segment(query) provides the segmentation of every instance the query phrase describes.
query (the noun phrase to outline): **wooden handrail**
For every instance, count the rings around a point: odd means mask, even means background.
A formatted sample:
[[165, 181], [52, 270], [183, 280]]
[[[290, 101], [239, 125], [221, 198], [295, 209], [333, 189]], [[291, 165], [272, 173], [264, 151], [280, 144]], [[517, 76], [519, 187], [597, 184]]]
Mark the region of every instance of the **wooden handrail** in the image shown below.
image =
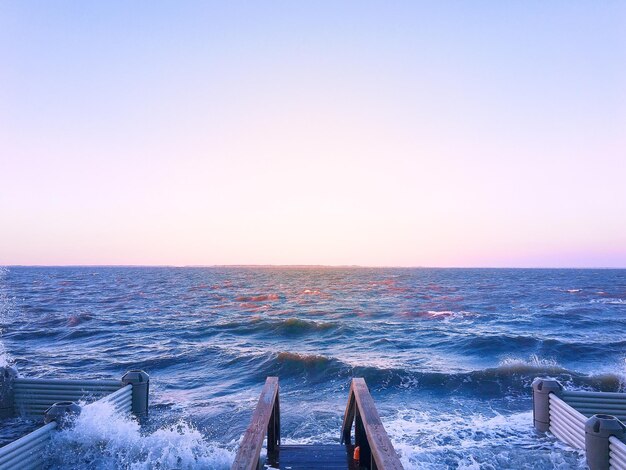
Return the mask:
[[276, 460], [280, 442], [280, 424], [279, 391], [278, 377], [268, 377], [263, 388], [255, 410], [252, 417], [251, 423], [245, 433], [232, 466], [231, 470], [255, 470], [260, 468], [259, 458], [265, 437], [267, 432], [268, 461]]
[[355, 446], [360, 446], [360, 458], [361, 466], [369, 466], [370, 470], [395, 470], [404, 469], [384, 428], [366, 384], [364, 378], [352, 378], [348, 401], [342, 427], [342, 435], [341, 442], [351, 443], [351, 430], [353, 422], [355, 426]]

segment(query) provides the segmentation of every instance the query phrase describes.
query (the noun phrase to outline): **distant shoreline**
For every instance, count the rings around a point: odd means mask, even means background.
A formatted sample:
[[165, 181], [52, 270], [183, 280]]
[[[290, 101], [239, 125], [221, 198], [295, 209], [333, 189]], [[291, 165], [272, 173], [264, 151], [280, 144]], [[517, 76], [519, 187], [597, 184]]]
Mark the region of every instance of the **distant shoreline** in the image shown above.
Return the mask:
[[6, 264], [0, 264], [0, 267], [9, 268], [193, 268], [197, 269], [204, 268], [236, 268], [273, 269], [416, 269], [433, 270], [437, 269], [446, 270], [555, 270], [626, 270], [626, 267], [610, 267], [605, 266], [589, 267], [565, 266], [566, 267], [554, 266], [530, 266], [526, 267], [514, 266], [392, 266], [344, 265], [328, 265], [284, 264], [227, 264], [205, 265], [179, 265], [157, 264], [153, 265], [145, 264], [78, 264], [56, 265], [43, 265], [35, 264], [31, 265], [21, 264], [10, 265]]

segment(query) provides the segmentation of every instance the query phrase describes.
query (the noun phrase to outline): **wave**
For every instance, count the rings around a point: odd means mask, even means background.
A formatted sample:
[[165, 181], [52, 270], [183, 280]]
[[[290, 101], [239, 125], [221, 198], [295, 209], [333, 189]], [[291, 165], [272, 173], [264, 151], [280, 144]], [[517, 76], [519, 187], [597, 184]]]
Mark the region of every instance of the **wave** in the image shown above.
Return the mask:
[[538, 436], [532, 428], [532, 411], [521, 412], [452, 413], [441, 410], [420, 411], [413, 409], [402, 409], [389, 416], [383, 416], [382, 421], [405, 468], [441, 470], [452, 468], [467, 469], [498, 468], [586, 468], [584, 454], [558, 445], [555, 439], [548, 435]]
[[47, 450], [49, 467], [53, 469], [75, 468], [122, 469], [142, 469], [165, 468], [190, 469], [199, 468], [224, 469], [229, 468], [234, 458], [234, 449], [236, 443], [232, 442], [225, 446], [205, 440], [200, 432], [192, 426], [182, 421], [170, 426], [163, 426], [149, 433], [142, 432], [138, 422], [116, 412], [111, 404], [98, 402], [83, 407], [81, 414], [77, 417], [72, 428], [55, 433]]
[[236, 301], [249, 303], [262, 302], [275, 301], [280, 299], [280, 296], [277, 294], [260, 294], [262, 295], [250, 296], [240, 296], [235, 299]]
[[8, 366], [10, 363], [10, 357], [6, 350], [4, 343], [0, 341], [0, 368]]
[[410, 388], [430, 391], [434, 393], [457, 393], [472, 394], [484, 397], [498, 397], [512, 395], [529, 394], [531, 381], [538, 376], [548, 376], [556, 378], [569, 387], [594, 389], [606, 391], [621, 391], [624, 385], [624, 374], [617, 372], [590, 374], [570, 370], [560, 365], [555, 361], [532, 356], [528, 359], [507, 358], [495, 367], [466, 371], [431, 371], [415, 369], [409, 366], [400, 366], [391, 361], [379, 361], [369, 358], [361, 365], [354, 361], [316, 354], [280, 351], [282, 352], [272, 353], [259, 364], [255, 362], [253, 372], [260, 381], [266, 376], [275, 375], [284, 380], [299, 377], [311, 382], [322, 382], [334, 377], [347, 382], [353, 377], [364, 377], [370, 388], [381, 390], [392, 388]]
[[593, 299], [589, 302], [594, 303], [606, 304], [615, 305], [622, 305], [626, 306], [626, 299], [620, 298], [602, 298], [598, 299]]
[[217, 324], [217, 328], [229, 330], [237, 334], [253, 334], [255, 333], [264, 334], [293, 336], [331, 331], [338, 333], [346, 331], [350, 328], [344, 323], [329, 321], [321, 321], [309, 320], [293, 317], [276, 319], [258, 316], [249, 317], [239, 321], [228, 321]]
[[1, 326], [8, 322], [8, 318], [12, 308], [12, 302], [7, 293], [4, 282], [9, 272], [8, 268], [0, 266], [0, 367], [4, 367], [11, 364], [12, 360], [2, 339], [3, 330]]
[[282, 320], [267, 322], [266, 326], [270, 331], [279, 333], [294, 334], [317, 333], [333, 330], [344, 330], [346, 326], [339, 323], [324, 321], [314, 321], [301, 319], [292, 317]]
[[279, 352], [276, 356], [276, 361], [279, 363], [295, 363], [302, 364], [306, 366], [310, 366], [327, 365], [334, 359], [328, 358], [322, 355], [312, 354], [305, 354], [289, 352]]
[[436, 320], [448, 321], [453, 320], [457, 320], [476, 317], [480, 315], [477, 313], [466, 311], [438, 310], [424, 310], [426, 311], [408, 312], [401, 315], [408, 317], [413, 317]]
[[91, 314], [82, 312], [84, 313], [79, 313], [70, 315], [67, 319], [67, 326], [72, 327], [78, 326], [82, 323], [93, 319], [93, 316]]
[[607, 354], [620, 354], [626, 346], [626, 340], [612, 341], [586, 341], [582, 339], [575, 341], [568, 341], [564, 339], [548, 338], [526, 335], [496, 334], [478, 334], [455, 339], [448, 348], [455, 353], [461, 352], [462, 354], [478, 356], [495, 356], [512, 351], [536, 351], [543, 356], [553, 356], [565, 360], [572, 360], [576, 361], [583, 356], [588, 359], [592, 357], [596, 357], [601, 360], [605, 359]]

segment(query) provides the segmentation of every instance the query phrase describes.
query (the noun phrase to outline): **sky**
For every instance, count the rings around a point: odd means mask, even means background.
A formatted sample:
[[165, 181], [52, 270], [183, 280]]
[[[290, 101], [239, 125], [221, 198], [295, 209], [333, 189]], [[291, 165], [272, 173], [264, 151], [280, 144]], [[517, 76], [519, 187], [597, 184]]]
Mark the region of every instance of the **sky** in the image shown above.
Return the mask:
[[388, 266], [579, 267], [626, 267], [626, 1], [411, 1], [109, 2], [6, 0], [0, 2], [0, 264], [49, 265], [120, 264], [145, 265], [296, 264]]

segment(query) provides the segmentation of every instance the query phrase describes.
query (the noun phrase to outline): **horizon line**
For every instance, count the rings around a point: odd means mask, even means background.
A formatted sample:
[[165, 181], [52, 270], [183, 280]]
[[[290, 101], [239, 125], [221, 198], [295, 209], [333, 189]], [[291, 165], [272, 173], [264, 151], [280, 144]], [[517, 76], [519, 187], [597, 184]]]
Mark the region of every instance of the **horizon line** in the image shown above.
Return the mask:
[[412, 266], [390, 265], [324, 264], [190, 264], [186, 265], [170, 264], [59, 264], [0, 264], [0, 268], [14, 268], [18, 267], [43, 268], [326, 268], [375, 269], [543, 269], [548, 270], [552, 269], [591, 270], [625, 270], [626, 266], [622, 267], [600, 266], [484, 266], [424, 266], [416, 265]]

